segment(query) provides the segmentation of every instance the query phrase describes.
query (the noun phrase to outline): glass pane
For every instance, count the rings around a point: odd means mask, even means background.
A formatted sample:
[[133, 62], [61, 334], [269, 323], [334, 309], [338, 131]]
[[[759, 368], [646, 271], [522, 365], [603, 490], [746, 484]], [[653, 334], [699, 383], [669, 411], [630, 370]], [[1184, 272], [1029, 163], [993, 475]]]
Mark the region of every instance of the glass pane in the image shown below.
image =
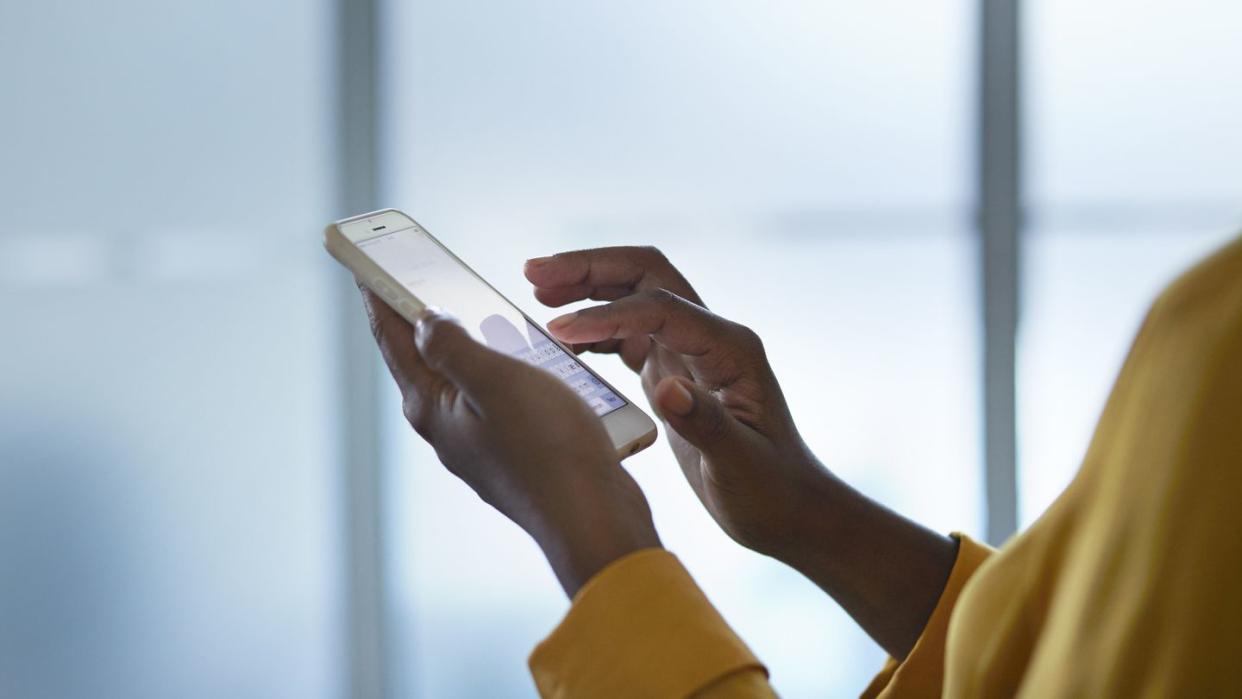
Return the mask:
[[[981, 522], [974, 248], [962, 214], [966, 191], [970, 4], [722, 3], [578, 3], [546, 0], [517, 7], [498, 2], [393, 4], [389, 120], [395, 154], [390, 171], [391, 201], [409, 212], [539, 321], [555, 314], [536, 305], [520, 273], [524, 258], [570, 248], [639, 243], [659, 245], [687, 274], [713, 309], [760, 331], [806, 438], [834, 470], [880, 499], [938, 529], [978, 532]], [[395, 395], [391, 397], [387, 512], [394, 619], [394, 686], [400, 696], [531, 696], [525, 658], [568, 606], [535, 546], [442, 469], [401, 420]], [[783, 565], [739, 549], [720, 532], [693, 496], [663, 442], [626, 462], [650, 498], [662, 536], [769, 667], [783, 697], [857, 694], [880, 666], [882, 654], [822, 592]], [[587, 360], [626, 394], [645, 404], [636, 380], [610, 357]]]
[[562, 220], [604, 215], [629, 217], [702, 213], [746, 215], [814, 213], [881, 209], [887, 213], [956, 215], [969, 196], [971, 14], [966, 1], [850, 3], [803, 0], [668, 3], [657, 0], [617, 3], [544, 0], [515, 4], [484, 0], [473, 2], [391, 3], [390, 129], [394, 195], [414, 198], [429, 226], [441, 215], [481, 217], [555, 209]]
[[342, 668], [337, 632], [334, 440], [330, 408], [331, 355], [322, 252], [311, 242], [326, 216], [326, 5], [318, 2], [281, 6], [232, 1], [170, 3], [135, 0], [106, 3], [77, 0], [53, 3], [4, 3], [0, 11], [0, 82], [5, 85], [0, 164], [0, 314], [6, 325], [0, 370], [0, 679], [0, 696], [24, 697], [323, 697], [337, 694]]
[[1156, 295], [1173, 279], [1233, 235], [1227, 228], [1136, 232], [1071, 229], [1037, 231], [1029, 234], [1025, 246], [1024, 304], [1020, 342], [1018, 387], [1020, 451], [1019, 493], [1021, 522], [1025, 526], [1036, 519], [1068, 484], [1079, 467], [1108, 394], [1140, 324]]
[[1046, 508], [1077, 470], [1106, 397], [1147, 307], [1168, 281], [1241, 228], [1242, 144], [1235, 125], [1242, 122], [1242, 95], [1232, 88], [1242, 56], [1242, 6], [1225, 0], [1075, 3], [1052, 0], [1025, 4], [1028, 78], [1026, 97], [1028, 173], [1032, 198], [1031, 229], [1026, 233], [1019, 371], [1020, 519], [1028, 524]]
[[1242, 62], [1242, 5], [1233, 0], [1159, 0], [1139, 3], [1111, 0], [1084, 3], [1071, 0], [1045, 0], [1025, 3], [1027, 28], [1029, 176], [1031, 199], [1041, 206], [1098, 211], [1101, 207], [1133, 205], [1178, 206], [1178, 211], [1209, 206], [1237, 215], [1238, 192], [1242, 190], [1242, 142], [1236, 126], [1242, 122], [1242, 91], [1237, 89], [1237, 68]]

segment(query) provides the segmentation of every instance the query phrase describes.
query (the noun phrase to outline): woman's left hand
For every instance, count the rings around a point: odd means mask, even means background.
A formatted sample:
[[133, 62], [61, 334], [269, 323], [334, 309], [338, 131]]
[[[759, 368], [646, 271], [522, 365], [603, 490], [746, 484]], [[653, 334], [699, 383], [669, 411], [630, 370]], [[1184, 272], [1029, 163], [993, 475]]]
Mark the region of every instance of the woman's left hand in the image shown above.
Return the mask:
[[482, 499], [527, 531], [540, 545], [566, 591], [571, 597], [589, 578], [615, 559], [640, 549], [660, 546], [646, 499], [636, 483], [620, 465], [603, 424], [582, 399], [552, 375], [476, 342], [459, 324], [436, 312], [425, 312], [415, 329], [371, 291], [361, 288], [375, 339], [403, 398], [404, 415], [417, 432], [432, 445], [447, 468], [473, 488]]

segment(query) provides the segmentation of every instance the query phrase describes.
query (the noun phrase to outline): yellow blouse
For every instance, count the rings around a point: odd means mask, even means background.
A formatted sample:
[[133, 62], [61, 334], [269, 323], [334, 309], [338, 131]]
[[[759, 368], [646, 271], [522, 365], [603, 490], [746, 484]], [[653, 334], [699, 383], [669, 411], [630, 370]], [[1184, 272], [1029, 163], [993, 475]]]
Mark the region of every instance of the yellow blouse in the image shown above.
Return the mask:
[[[995, 552], [961, 535], [957, 561], [937, 606], [911, 653], [900, 663], [890, 660], [864, 693], [864, 697], [1242, 696], [1242, 389], [1242, 242], [1239, 238], [1168, 287], [1153, 305], [1114, 387], [1080, 471], [1069, 487], [1034, 525]], [[672, 554], [652, 548], [609, 565], [578, 593], [565, 620], [533, 653], [529, 662], [539, 691], [547, 697], [773, 697], [764, 668], [724, 622]]]

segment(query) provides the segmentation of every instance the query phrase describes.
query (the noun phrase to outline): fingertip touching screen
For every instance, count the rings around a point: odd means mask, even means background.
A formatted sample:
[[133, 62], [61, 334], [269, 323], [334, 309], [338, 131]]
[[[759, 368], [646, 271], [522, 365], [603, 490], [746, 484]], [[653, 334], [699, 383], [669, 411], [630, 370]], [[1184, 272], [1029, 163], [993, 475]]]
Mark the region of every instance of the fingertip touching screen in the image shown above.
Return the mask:
[[448, 251], [418, 226], [396, 228], [353, 241], [363, 252], [424, 304], [441, 308], [455, 316], [475, 339], [499, 351], [547, 371], [560, 379], [586, 401], [598, 416], [603, 416], [625, 405], [625, 401], [576, 359], [551, 340], [544, 330], [532, 323], [515, 307], [452, 256]]

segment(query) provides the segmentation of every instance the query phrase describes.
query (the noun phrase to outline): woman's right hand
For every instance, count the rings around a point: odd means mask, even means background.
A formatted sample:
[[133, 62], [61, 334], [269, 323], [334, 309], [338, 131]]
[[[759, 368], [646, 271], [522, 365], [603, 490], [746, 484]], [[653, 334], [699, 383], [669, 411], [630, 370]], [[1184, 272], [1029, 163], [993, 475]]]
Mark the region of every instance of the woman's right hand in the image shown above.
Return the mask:
[[956, 543], [898, 515], [856, 491], [827, 471], [807, 448], [799, 434], [760, 341], [754, 331], [710, 313], [687, 281], [660, 252], [651, 248], [610, 248], [565, 253], [529, 261], [525, 270], [539, 300], [552, 307], [586, 299], [610, 302], [550, 321], [548, 330], [577, 349], [618, 354], [631, 369], [641, 374], [645, 393], [667, 426], [668, 437], [687, 480], [717, 523], [738, 543], [792, 565], [827, 592], [894, 658], [904, 658], [921, 633], [939, 597], [956, 559]]
[[549, 331], [576, 350], [619, 354], [627, 366], [641, 375], [645, 393], [663, 421], [682, 471], [700, 500], [725, 532], [744, 546], [773, 556], [797, 540], [801, 519], [814, 509], [814, 492], [830, 478], [802, 441], [758, 336], [750, 329], [709, 312], [691, 286], [657, 249], [636, 247], [617, 247], [564, 253], [528, 261], [525, 272], [541, 302], [554, 307], [585, 299], [604, 300], [610, 303], [557, 317], [548, 324]]

